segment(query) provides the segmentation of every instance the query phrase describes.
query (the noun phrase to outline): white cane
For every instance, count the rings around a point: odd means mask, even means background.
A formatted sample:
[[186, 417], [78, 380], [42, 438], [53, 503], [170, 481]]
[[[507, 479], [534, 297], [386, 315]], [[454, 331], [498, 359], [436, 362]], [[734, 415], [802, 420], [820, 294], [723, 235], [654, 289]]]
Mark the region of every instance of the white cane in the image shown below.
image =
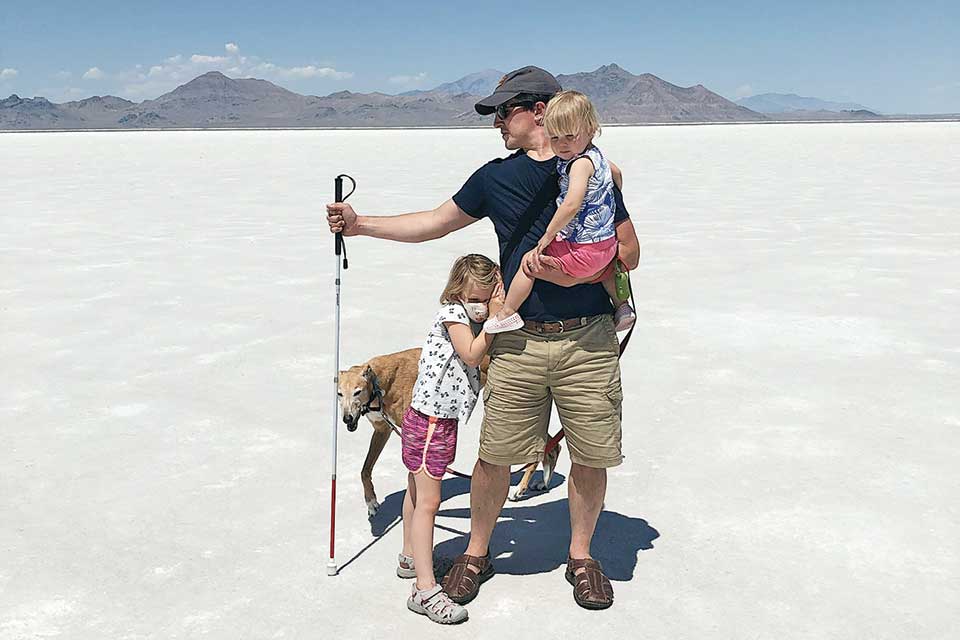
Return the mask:
[[[327, 568], [327, 576], [335, 576], [338, 572], [338, 567], [335, 558], [335, 527], [336, 505], [337, 449], [337, 443], [339, 404], [338, 400], [340, 324], [341, 252], [343, 256], [343, 269], [347, 270], [348, 264], [342, 234], [338, 231], [335, 235], [335, 251], [336, 273], [335, 287], [336, 291], [335, 317], [334, 354], [334, 388], [331, 436], [332, 440], [331, 447], [331, 508], [330, 517], [329, 558]], [[342, 174], [335, 177], [335, 202], [342, 202], [353, 193], [356, 187], [355, 181], [348, 175]], [[342, 194], [343, 178], [348, 179], [354, 186], [345, 198]]]

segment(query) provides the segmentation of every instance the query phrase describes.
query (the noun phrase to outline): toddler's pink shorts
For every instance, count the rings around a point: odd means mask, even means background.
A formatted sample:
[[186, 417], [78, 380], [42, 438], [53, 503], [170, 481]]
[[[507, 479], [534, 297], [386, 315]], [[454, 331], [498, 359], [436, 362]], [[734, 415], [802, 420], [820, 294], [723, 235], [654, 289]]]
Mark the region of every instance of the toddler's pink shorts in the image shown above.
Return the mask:
[[613, 260], [617, 253], [618, 245], [617, 238], [614, 236], [608, 239], [595, 243], [576, 243], [564, 240], [555, 240], [546, 247], [544, 254], [556, 258], [560, 263], [562, 271], [573, 278], [583, 278], [598, 275], [593, 281], [601, 281], [609, 275]]

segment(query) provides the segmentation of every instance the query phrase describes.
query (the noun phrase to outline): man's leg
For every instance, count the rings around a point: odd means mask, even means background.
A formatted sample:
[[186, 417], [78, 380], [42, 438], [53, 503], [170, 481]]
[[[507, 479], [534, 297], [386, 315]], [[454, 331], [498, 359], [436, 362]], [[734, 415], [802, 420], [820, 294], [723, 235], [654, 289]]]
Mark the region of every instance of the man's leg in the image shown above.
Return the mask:
[[467, 550], [463, 555], [457, 557], [443, 580], [443, 589], [453, 601], [461, 605], [470, 602], [478, 593], [481, 584], [495, 573], [489, 554], [489, 544], [492, 533], [509, 489], [509, 466], [497, 465], [478, 460], [475, 466], [471, 482], [471, 532]]
[[478, 459], [472, 475], [470, 500], [471, 522], [470, 540], [465, 554], [476, 556], [483, 556], [487, 554], [491, 536], [508, 494], [510, 481], [509, 466], [494, 465]]
[[491, 361], [483, 394], [484, 416], [480, 432], [480, 448], [471, 483], [471, 532], [466, 553], [457, 557], [444, 579], [443, 586], [451, 599], [464, 605], [476, 596], [483, 581], [496, 573], [489, 556], [491, 537], [509, 489], [509, 465], [538, 461], [542, 458], [551, 408], [551, 396], [545, 384], [548, 366], [546, 341], [521, 330], [498, 335], [491, 351]]
[[600, 564], [591, 558], [591, 542], [605, 497], [607, 476], [606, 469], [622, 463], [621, 442], [621, 410], [622, 394], [618, 360], [618, 342], [611, 318], [603, 315], [583, 328], [564, 333], [565, 341], [557, 341], [556, 361], [564, 364], [550, 370], [550, 386], [566, 436], [572, 465], [568, 486], [571, 532], [566, 578], [574, 587], [574, 599], [580, 606], [590, 609], [602, 609], [613, 605], [613, 589]]
[[[606, 468], [593, 468], [574, 463], [571, 468], [568, 484], [569, 505], [571, 528], [571, 537], [568, 557], [576, 559], [590, 558], [591, 541], [605, 498], [607, 475]], [[582, 568], [575, 573], [582, 573]]]

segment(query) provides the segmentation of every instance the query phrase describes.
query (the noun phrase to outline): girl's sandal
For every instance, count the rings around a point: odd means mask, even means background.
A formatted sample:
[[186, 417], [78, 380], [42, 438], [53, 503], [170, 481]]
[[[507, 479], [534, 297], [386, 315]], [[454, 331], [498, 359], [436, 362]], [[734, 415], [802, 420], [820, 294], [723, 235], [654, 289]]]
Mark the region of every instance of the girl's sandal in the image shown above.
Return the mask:
[[398, 554], [398, 566], [396, 572], [398, 577], [406, 579], [416, 577], [415, 567], [413, 558], [402, 553]]
[[407, 602], [407, 608], [418, 614], [425, 615], [433, 621], [442, 624], [458, 624], [468, 619], [468, 611], [458, 604], [454, 603], [442, 589], [441, 585], [436, 585], [432, 588], [427, 590], [418, 590], [414, 582], [411, 594]]

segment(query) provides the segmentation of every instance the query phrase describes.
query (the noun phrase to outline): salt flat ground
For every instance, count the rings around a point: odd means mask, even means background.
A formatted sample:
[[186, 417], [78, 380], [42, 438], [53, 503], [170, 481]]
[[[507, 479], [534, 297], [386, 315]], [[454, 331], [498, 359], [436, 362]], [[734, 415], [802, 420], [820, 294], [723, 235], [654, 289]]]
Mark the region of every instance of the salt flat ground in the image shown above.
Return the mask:
[[[360, 183], [351, 201], [363, 213], [392, 213], [431, 208], [453, 194], [476, 166], [504, 152], [495, 131], [292, 131], [0, 134], [0, 421], [0, 638], [255, 638], [504, 637], [785, 638], [953, 638], [960, 627], [960, 511], [960, 125], [914, 123], [610, 128], [598, 142], [626, 174], [626, 197], [644, 249], [635, 278], [640, 324], [623, 363], [625, 464], [613, 470], [594, 546], [615, 584], [617, 604], [605, 613], [576, 608], [561, 570], [567, 550], [566, 453], [551, 492], [505, 507], [492, 547], [499, 576], [485, 584], [465, 626], [444, 630], [405, 610], [408, 584], [393, 575], [402, 533], [397, 521], [406, 477], [394, 438], [374, 474], [383, 510], [369, 523], [358, 478], [370, 428], [340, 433], [337, 577], [326, 576], [333, 363], [334, 257], [321, 215], [336, 173], [348, 172]], [[350, 268], [344, 273], [342, 363], [421, 344], [452, 259], [471, 250], [497, 255], [492, 226], [484, 220], [451, 237], [418, 247], [360, 238], [348, 241]], [[461, 553], [469, 526], [467, 484], [450, 478], [437, 529], [438, 555]], [[470, 470], [476, 453], [481, 409], [461, 431], [457, 467]]]

